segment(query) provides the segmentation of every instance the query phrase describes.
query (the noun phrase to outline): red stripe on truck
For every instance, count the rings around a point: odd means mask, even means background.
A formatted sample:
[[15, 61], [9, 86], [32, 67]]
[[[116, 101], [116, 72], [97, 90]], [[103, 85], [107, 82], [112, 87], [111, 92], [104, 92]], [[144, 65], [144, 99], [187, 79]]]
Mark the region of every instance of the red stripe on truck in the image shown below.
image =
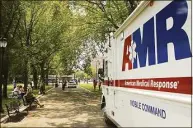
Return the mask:
[[110, 80], [108, 83], [108, 80], [105, 80], [103, 84], [103, 85], [119, 87], [130, 88], [140, 89], [149, 90], [165, 92], [177, 93], [186, 94], [192, 94], [192, 77], [175, 77], [171, 78], [155, 78], [137, 79], [132, 79], [114, 80]]

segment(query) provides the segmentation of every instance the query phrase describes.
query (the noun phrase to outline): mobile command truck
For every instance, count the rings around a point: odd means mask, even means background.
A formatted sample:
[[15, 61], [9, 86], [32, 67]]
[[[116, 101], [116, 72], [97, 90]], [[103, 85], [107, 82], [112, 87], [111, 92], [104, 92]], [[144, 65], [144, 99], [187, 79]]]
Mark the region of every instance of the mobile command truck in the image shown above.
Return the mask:
[[101, 108], [104, 114], [105, 119], [108, 123], [109, 119], [118, 126], [123, 127], [190, 127], [191, 125], [191, 107], [192, 85], [192, 54], [191, 29], [192, 25], [191, 16], [191, 1], [180, 0], [178, 1], [142, 1], [134, 11], [111, 37], [107, 49], [104, 62], [104, 73], [105, 75], [102, 87]]

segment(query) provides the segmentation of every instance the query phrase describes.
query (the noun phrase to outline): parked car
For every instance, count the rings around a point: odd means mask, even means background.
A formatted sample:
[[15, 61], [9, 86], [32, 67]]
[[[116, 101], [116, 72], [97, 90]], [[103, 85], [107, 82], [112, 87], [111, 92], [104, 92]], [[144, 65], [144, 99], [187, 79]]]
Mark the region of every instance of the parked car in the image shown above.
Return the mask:
[[67, 84], [67, 86], [68, 88], [73, 87], [77, 88], [77, 82], [74, 80], [70, 80]]

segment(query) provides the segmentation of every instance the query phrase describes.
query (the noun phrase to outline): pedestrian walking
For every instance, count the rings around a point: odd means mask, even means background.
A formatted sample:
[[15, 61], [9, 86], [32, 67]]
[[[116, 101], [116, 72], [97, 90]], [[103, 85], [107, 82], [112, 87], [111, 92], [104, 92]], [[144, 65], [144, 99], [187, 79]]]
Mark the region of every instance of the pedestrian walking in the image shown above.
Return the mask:
[[93, 83], [94, 91], [96, 90], [97, 82], [97, 80], [95, 79], [93, 79]]
[[64, 90], [67, 85], [67, 80], [65, 80], [63, 86], [64, 86], [63, 89]]

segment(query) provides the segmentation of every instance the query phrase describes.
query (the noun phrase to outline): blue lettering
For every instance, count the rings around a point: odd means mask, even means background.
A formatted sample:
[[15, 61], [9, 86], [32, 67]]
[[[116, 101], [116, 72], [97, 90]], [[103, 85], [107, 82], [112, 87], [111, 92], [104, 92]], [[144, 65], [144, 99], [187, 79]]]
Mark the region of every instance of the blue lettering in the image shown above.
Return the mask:
[[144, 111], [152, 114], [156, 116], [160, 117], [164, 119], [166, 118], [166, 114], [165, 110], [155, 107], [154, 107], [150, 105], [145, 104], [137, 101], [131, 100], [130, 101], [131, 106], [136, 107], [134, 108], [138, 108]]
[[134, 107], [137, 107], [137, 103], [138, 102], [134, 101]]
[[145, 108], [146, 113], [148, 110], [147, 106], [148, 105], [144, 104]]
[[143, 102], [142, 105], [142, 110], [144, 111], [145, 108]]
[[[146, 64], [146, 60], [147, 60], [149, 63], [149, 67], [150, 65], [154, 65], [156, 64], [155, 57], [156, 59], [155, 52], [155, 35], [154, 37], [155, 33], [157, 37], [157, 56], [158, 64], [168, 62], [168, 44], [171, 43], [175, 46], [174, 47], [175, 59], [178, 60], [187, 58], [192, 57], [192, 56], [189, 39], [187, 34], [182, 28], [184, 25], [187, 19], [188, 13], [188, 6], [186, 0], [183, 0], [179, 1], [173, 1], [153, 17], [146, 22], [143, 26], [143, 32], [141, 33], [139, 28], [131, 35], [132, 37], [133, 42], [136, 43], [136, 47], [135, 51], [137, 54], [135, 58], [133, 58], [133, 64], [128, 64], [130, 65], [129, 70], [147, 66]], [[172, 24], [166, 22], [169, 18], [173, 20], [173, 26]], [[128, 56], [125, 56], [126, 60], [131, 63], [128, 59]], [[154, 26], [154, 18], [156, 18], [156, 22]], [[156, 28], [156, 32], [154, 32], [154, 28]], [[166, 27], [170, 25], [170, 26], [172, 28]], [[124, 46], [127, 46], [130, 42], [129, 43]], [[147, 59], [147, 55], [148, 56], [148, 60]]]
[[162, 115], [161, 110], [162, 109], [158, 109], [157, 114], [158, 118], [159, 116], [162, 117], [161, 113]]
[[133, 100], [130, 100], [130, 105], [137, 108], [141, 109], [141, 103]]
[[[188, 9], [187, 2], [184, 0], [180, 0], [182, 1], [173, 1], [156, 15], [157, 35], [157, 47], [158, 63], [161, 63], [168, 62], [168, 55], [167, 44], [171, 42], [173, 43], [174, 47], [175, 55], [175, 59], [178, 60], [190, 57], [192, 56], [191, 53], [189, 41], [187, 34], [182, 28], [182, 27], [186, 21], [188, 13]], [[167, 25], [166, 20], [169, 18], [173, 18], [173, 27], [168, 30], [167, 29]]]
[[133, 69], [137, 68], [137, 59], [139, 59], [139, 63], [140, 67], [144, 67], [146, 66], [147, 52], [148, 50], [148, 59], [149, 65], [154, 65], [155, 63], [155, 46], [154, 39], [155, 41], [154, 36], [154, 18], [152, 18], [146, 22], [143, 27], [143, 38], [141, 38], [140, 28], [138, 29], [134, 32], [132, 37], [134, 42], [135, 42], [137, 46], [136, 48], [137, 56], [135, 60], [134, 58]]
[[157, 111], [158, 109], [159, 108], [154, 108], [154, 115], [158, 115]]
[[141, 102], [139, 102], [139, 109], [141, 109]]
[[154, 111], [154, 107], [150, 106], [147, 106], [148, 110], [148, 112], [152, 113], [153, 115]]
[[166, 118], [166, 114], [165, 110], [162, 110], [162, 118], [165, 119]]

